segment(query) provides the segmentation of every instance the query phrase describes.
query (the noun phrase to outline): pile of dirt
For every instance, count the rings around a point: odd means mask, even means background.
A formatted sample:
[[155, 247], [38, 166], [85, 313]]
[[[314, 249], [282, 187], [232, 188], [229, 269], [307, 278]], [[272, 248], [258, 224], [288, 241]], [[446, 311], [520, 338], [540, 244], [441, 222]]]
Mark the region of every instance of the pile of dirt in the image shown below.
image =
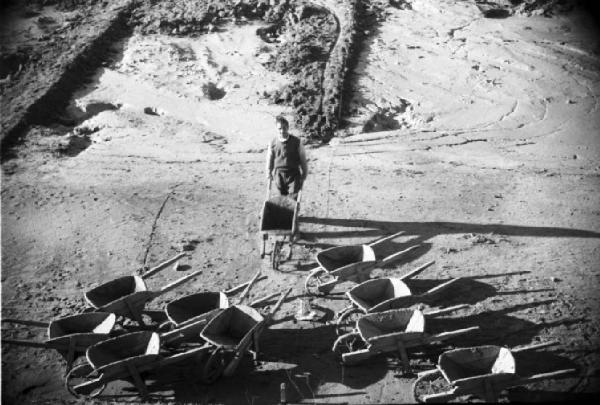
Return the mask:
[[323, 77], [329, 58], [330, 52], [334, 45], [337, 37], [338, 25], [333, 15], [327, 9], [305, 6], [298, 15], [298, 22], [288, 20], [280, 37], [281, 43], [274, 58], [265, 65], [278, 72], [292, 75], [296, 78], [290, 85], [270, 96], [273, 102], [280, 103], [288, 103], [294, 107], [296, 124], [310, 137], [321, 137], [322, 127], [325, 120], [323, 116]]
[[580, 6], [588, 6], [588, 2], [581, 0], [498, 0], [494, 1], [480, 0], [476, 0], [476, 4], [486, 18], [505, 18], [514, 15], [532, 16], [541, 15], [547, 17], [567, 13]]
[[142, 3], [134, 14], [133, 22], [141, 34], [163, 34], [181, 36], [193, 36], [219, 29], [219, 25], [229, 22], [240, 22], [246, 20], [253, 20], [262, 19], [266, 21], [277, 19], [277, 14], [287, 7], [287, 2], [270, 5], [268, 0], [211, 0], [199, 2], [192, 0], [187, 0], [176, 2], [157, 0]]
[[[71, 94], [91, 77], [104, 62], [110, 46], [113, 42], [127, 33], [126, 21], [132, 2], [123, 1], [109, 4], [93, 0], [83, 1], [56, 2], [56, 10], [65, 10], [55, 13], [55, 17], [48, 16], [49, 12], [44, 1], [25, 5], [17, 4], [9, 11], [25, 17], [20, 24], [26, 24], [27, 30], [9, 23], [2, 37], [14, 39], [3, 43], [0, 51], [2, 55], [2, 81], [0, 81], [0, 97], [11, 101], [0, 106], [2, 141], [18, 137], [27, 126], [52, 122], [57, 120], [57, 116], [61, 115]], [[27, 32], [22, 39], [21, 32]]]

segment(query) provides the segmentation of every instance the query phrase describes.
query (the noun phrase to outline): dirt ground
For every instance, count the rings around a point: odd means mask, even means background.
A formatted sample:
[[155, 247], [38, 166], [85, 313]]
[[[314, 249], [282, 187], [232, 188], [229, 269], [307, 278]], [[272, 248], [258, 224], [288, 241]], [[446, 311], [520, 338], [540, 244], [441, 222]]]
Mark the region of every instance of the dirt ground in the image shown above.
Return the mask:
[[[329, 246], [367, 243], [398, 231], [404, 234], [376, 249], [380, 257], [416, 244], [421, 246], [401, 261], [373, 271], [372, 276], [399, 276], [433, 259], [436, 263], [412, 280], [416, 292], [454, 277], [462, 279], [432, 306], [469, 305], [431, 325], [432, 332], [479, 325], [479, 332], [409, 353], [414, 371], [432, 370], [440, 352], [449, 348], [494, 344], [511, 348], [556, 339], [559, 345], [518, 359], [522, 375], [575, 368], [573, 376], [510, 388], [501, 400], [537, 402], [596, 399], [600, 390], [600, 296], [600, 40], [597, 23], [587, 9], [556, 2], [491, 2], [444, 0], [372, 2], [370, 24], [364, 28], [362, 48], [350, 73], [342, 127], [328, 144], [307, 143], [310, 172], [300, 202], [300, 239], [291, 258], [276, 271], [260, 258], [259, 214], [265, 196], [264, 155], [267, 143], [275, 133], [275, 115], [293, 116], [292, 106], [273, 104], [269, 96], [295, 79], [267, 68], [278, 47], [255, 34], [264, 22], [225, 23], [215, 30], [192, 36], [122, 30], [111, 36], [97, 67], [74, 78], [62, 113], [37, 122], [29, 120], [17, 142], [3, 145], [1, 200], [2, 240], [2, 317], [47, 321], [85, 310], [84, 292], [99, 284], [150, 267], [184, 250], [190, 254], [177, 269], [170, 268], [149, 279], [149, 289], [156, 289], [185, 274], [202, 269], [201, 277], [152, 301], [147, 308], [161, 310], [171, 300], [200, 290], [221, 291], [250, 279], [259, 270], [269, 278], [251, 290], [250, 300], [292, 287], [271, 328], [263, 333], [258, 366], [246, 358], [234, 376], [209, 385], [191, 383], [189, 374], [167, 370], [148, 381], [152, 400], [159, 403], [278, 404], [281, 383], [286, 383], [289, 403], [411, 403], [414, 375], [404, 374], [396, 357], [378, 356], [358, 366], [343, 366], [331, 347], [335, 339], [334, 314], [349, 304], [344, 294], [353, 284], [340, 282], [328, 296], [307, 297], [303, 280], [316, 265], [315, 254]], [[13, 22], [2, 32], [2, 54], [25, 55], [2, 81], [3, 138], [25, 108], [41, 96], [90, 37], [102, 31], [127, 2], [84, 1], [89, 8], [65, 11], [52, 4], [27, 12], [15, 6], [4, 17]], [[89, 403], [72, 398], [63, 386], [65, 363], [55, 351], [2, 344], [2, 403]], [[95, 402], [100, 403], [140, 403], [131, 385], [114, 383]], [[2, 325], [2, 338], [44, 340], [46, 330]], [[320, 316], [312, 322], [295, 318], [304, 299]], [[322, 0], [317, 3], [335, 11], [344, 0]], [[49, 34], [65, 27], [69, 30], [58, 42]]]

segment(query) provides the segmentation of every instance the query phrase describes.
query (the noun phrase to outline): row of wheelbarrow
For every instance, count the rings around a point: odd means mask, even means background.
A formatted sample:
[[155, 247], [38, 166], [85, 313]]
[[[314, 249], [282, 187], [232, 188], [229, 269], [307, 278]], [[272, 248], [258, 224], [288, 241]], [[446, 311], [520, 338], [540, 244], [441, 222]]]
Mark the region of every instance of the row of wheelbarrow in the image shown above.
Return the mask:
[[[431, 266], [434, 262], [429, 262], [399, 277], [370, 279], [371, 271], [401, 258], [420, 246], [412, 246], [380, 259], [376, 257], [374, 247], [400, 236], [401, 232], [381, 239], [371, 244], [340, 246], [324, 250], [315, 256], [319, 267], [311, 271], [305, 282], [305, 289], [308, 295], [329, 294], [336, 285], [342, 282], [350, 281], [358, 284], [345, 293], [351, 304], [336, 314], [336, 328], [338, 336], [331, 349], [340, 355], [343, 365], [354, 365], [372, 357], [384, 353], [399, 355], [405, 373], [411, 373], [408, 349], [427, 346], [479, 331], [478, 326], [435, 333], [429, 333], [427, 325], [431, 320], [466, 307], [461, 305], [426, 311], [419, 309], [452, 294], [452, 287], [461, 279], [451, 279], [423, 293], [414, 294], [405, 282]], [[490, 402], [496, 402], [501, 391], [507, 388], [546, 379], [563, 377], [575, 373], [574, 368], [527, 376], [517, 375], [513, 353], [538, 349], [556, 344], [556, 341], [510, 350], [500, 346], [481, 346], [452, 350], [442, 353], [434, 370], [419, 374], [413, 386], [413, 394], [416, 402], [441, 402], [471, 394]]]
[[[291, 290], [269, 295], [246, 305], [242, 304], [254, 284], [262, 279], [259, 272], [248, 282], [223, 292], [199, 292], [176, 299], [167, 304], [163, 314], [164, 322], [149, 326], [144, 320], [144, 314], [149, 313], [156, 317], [156, 311], [145, 311], [146, 304], [161, 295], [197, 277], [199, 271], [181, 278], [156, 291], [149, 291], [144, 280], [183, 258], [184, 254], [180, 254], [140, 276], [135, 275], [118, 278], [83, 293], [89, 308], [81, 313], [56, 319], [48, 323], [28, 320], [2, 319], [3, 324], [9, 323], [47, 328], [48, 339], [42, 342], [26, 340], [2, 339], [2, 343], [56, 350], [66, 360], [65, 387], [76, 397], [94, 397], [100, 395], [111, 381], [124, 380], [133, 384], [143, 398], [150, 395], [144, 379], [168, 366], [179, 365], [192, 368], [194, 374], [201, 382], [212, 383], [222, 376], [231, 376], [235, 371], [246, 352], [251, 353], [255, 361], [258, 352], [260, 335], [269, 324]], [[255, 308], [273, 301], [277, 295], [279, 299], [265, 316]], [[138, 330], [131, 332], [130, 321], [136, 321]], [[241, 291], [241, 295], [233, 304], [229, 298]]]

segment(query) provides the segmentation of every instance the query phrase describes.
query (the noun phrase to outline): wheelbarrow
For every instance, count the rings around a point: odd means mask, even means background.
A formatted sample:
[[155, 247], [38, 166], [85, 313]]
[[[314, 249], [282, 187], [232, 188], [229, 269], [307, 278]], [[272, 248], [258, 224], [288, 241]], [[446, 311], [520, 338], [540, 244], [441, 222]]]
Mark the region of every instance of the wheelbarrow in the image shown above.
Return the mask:
[[[341, 354], [343, 365], [353, 365], [382, 353], [399, 352], [405, 374], [410, 372], [410, 364], [406, 349], [423, 346], [442, 341], [469, 333], [478, 330], [478, 326], [461, 329], [435, 334], [426, 333], [425, 319], [442, 315], [467, 306], [468, 305], [458, 305], [451, 307], [426, 313], [419, 310], [403, 309], [398, 309], [363, 315], [356, 323], [355, 331], [338, 337], [333, 346], [332, 350]], [[362, 345], [362, 349], [354, 350]]]
[[324, 250], [317, 254], [316, 259], [319, 266], [311, 271], [305, 281], [305, 289], [308, 294], [315, 295], [318, 293], [325, 294], [330, 293], [337, 283], [345, 281], [350, 281], [358, 283], [362, 282], [370, 278], [370, 274], [373, 269], [379, 267], [383, 267], [399, 259], [403, 256], [419, 247], [421, 245], [415, 245], [380, 259], [376, 258], [374, 247], [401, 235], [405, 232], [399, 232], [366, 245], [348, 245], [335, 247]]
[[143, 314], [146, 303], [180, 286], [198, 276], [202, 271], [200, 270], [179, 279], [167, 285], [156, 291], [148, 291], [145, 280], [185, 255], [182, 253], [149, 271], [141, 276], [135, 275], [121, 277], [108, 282], [96, 287], [89, 291], [85, 292], [85, 299], [90, 306], [96, 311], [109, 312], [137, 321], [140, 325], [144, 325]]
[[421, 294], [413, 295], [405, 281], [418, 274], [435, 262], [431, 261], [398, 278], [387, 278], [371, 279], [355, 286], [350, 290], [346, 292], [351, 304], [338, 313], [336, 322], [338, 335], [348, 332], [348, 327], [354, 327], [356, 321], [362, 314], [381, 312], [392, 309], [407, 308], [417, 304], [428, 304], [439, 298], [442, 292], [461, 279], [458, 278], [452, 279], [441, 284]]
[[2, 339], [2, 344], [9, 344], [49, 349], [55, 349], [65, 360], [67, 364], [66, 373], [70, 371], [76, 358], [85, 354], [85, 351], [91, 346], [101, 341], [108, 339], [115, 325], [116, 318], [115, 314], [102, 312], [95, 312], [91, 313], [84, 313], [65, 317], [53, 320], [49, 323], [44, 322], [12, 319], [4, 319], [1, 323], [12, 323], [38, 327], [46, 327], [48, 331], [48, 340], [41, 342], [24, 340]]
[[202, 338], [213, 347], [212, 352], [204, 367], [203, 380], [211, 380], [222, 374], [227, 377], [233, 375], [246, 352], [250, 352], [255, 362], [259, 351], [259, 338], [262, 333], [269, 325], [285, 299], [291, 291], [291, 288], [281, 294], [280, 298], [267, 315], [263, 317], [256, 309], [243, 305], [236, 305], [228, 308], [220, 313], [209, 322], [201, 333]]
[[493, 345], [464, 348], [447, 351], [440, 355], [436, 368], [419, 374], [417, 379], [413, 385], [413, 394], [415, 401], [422, 403], [433, 402], [444, 402], [467, 395], [474, 395], [488, 402], [498, 402], [498, 398], [502, 390], [515, 386], [523, 385], [538, 381], [563, 377], [575, 372], [575, 369], [567, 369], [523, 377], [516, 374], [516, 362], [513, 354], [526, 351], [539, 349], [556, 344], [556, 342], [539, 343], [511, 350], [507, 348]]
[[[270, 256], [272, 268], [277, 270], [281, 261], [290, 260], [292, 256], [292, 249], [297, 233], [298, 227], [297, 225], [302, 189], [298, 193], [297, 199], [287, 196], [277, 196], [271, 197], [270, 193], [272, 180], [268, 180], [267, 193], [260, 217], [260, 234], [262, 238], [261, 259], [268, 255]], [[266, 251], [266, 245], [270, 241], [271, 248], [269, 252]], [[287, 253], [283, 247], [288, 246]]]
[[[195, 340], [207, 323], [225, 309], [230, 307], [229, 296], [234, 294], [242, 288], [244, 288], [244, 290], [238, 299], [236, 304], [241, 304], [248, 294], [253, 285], [258, 281], [265, 278], [260, 276], [260, 270], [250, 281], [223, 292], [206, 291], [188, 295], [169, 302], [166, 306], [165, 310], [168, 320], [166, 324], [161, 325], [161, 329], [170, 328], [169, 336], [179, 335], [179, 339], [170, 339], [171, 342], [180, 343], [190, 339]], [[262, 300], [254, 301], [259, 304], [266, 301], [264, 297]], [[270, 298], [273, 296], [269, 296], [265, 298]]]
[[162, 338], [158, 333], [149, 331], [142, 331], [130, 333], [114, 338], [106, 340], [90, 347], [87, 351], [86, 356], [89, 363], [75, 367], [67, 377], [67, 387], [71, 393], [77, 397], [93, 398], [101, 394], [106, 387], [108, 383], [119, 380], [129, 381], [135, 386], [143, 399], [148, 399], [149, 393], [144, 379], [164, 367], [187, 361], [193, 360], [193, 365], [203, 362], [211, 346], [204, 345], [176, 353], [164, 350]]

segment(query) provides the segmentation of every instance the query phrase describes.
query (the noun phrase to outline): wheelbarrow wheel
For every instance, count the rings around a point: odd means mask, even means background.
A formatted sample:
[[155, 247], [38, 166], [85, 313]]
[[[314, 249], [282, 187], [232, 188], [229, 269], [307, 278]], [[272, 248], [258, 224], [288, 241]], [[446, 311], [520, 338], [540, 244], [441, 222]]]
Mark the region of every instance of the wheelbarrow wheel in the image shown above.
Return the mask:
[[283, 242], [281, 241], [275, 241], [273, 247], [273, 249], [271, 255], [272, 267], [274, 270], [278, 270], [279, 265], [281, 261], [281, 255]]
[[324, 285], [328, 285], [331, 281], [326, 270], [319, 268], [319, 269], [312, 271], [307, 277], [305, 281], [305, 290], [307, 294], [312, 295], [317, 295], [328, 294], [333, 288], [333, 284], [331, 287], [323, 288]]
[[[452, 395], [445, 395], [446, 393], [451, 392], [453, 387], [445, 380], [440, 370], [438, 369], [435, 369], [419, 374], [412, 387], [413, 398], [417, 403], [446, 402], [454, 398]], [[427, 399], [428, 395], [431, 398]]]
[[201, 378], [202, 382], [207, 384], [211, 384], [215, 382], [222, 374], [225, 368], [225, 357], [224, 352], [222, 348], [216, 348], [211, 354], [203, 368]]
[[336, 323], [336, 332], [338, 336], [341, 336], [351, 332], [355, 329], [356, 321], [365, 313], [358, 308], [349, 308], [341, 313]]
[[104, 384], [98, 388], [94, 390], [88, 395], [82, 395], [78, 393], [73, 388], [94, 378], [90, 375], [94, 371], [93, 367], [86, 362], [75, 366], [69, 371], [65, 377], [65, 386], [69, 393], [71, 393], [74, 397], [79, 398], [94, 398], [101, 394], [104, 390], [106, 388], [106, 384]]
[[337, 338], [332, 348], [332, 351], [341, 357], [342, 355], [366, 348], [365, 343], [358, 333], [348, 333]]

